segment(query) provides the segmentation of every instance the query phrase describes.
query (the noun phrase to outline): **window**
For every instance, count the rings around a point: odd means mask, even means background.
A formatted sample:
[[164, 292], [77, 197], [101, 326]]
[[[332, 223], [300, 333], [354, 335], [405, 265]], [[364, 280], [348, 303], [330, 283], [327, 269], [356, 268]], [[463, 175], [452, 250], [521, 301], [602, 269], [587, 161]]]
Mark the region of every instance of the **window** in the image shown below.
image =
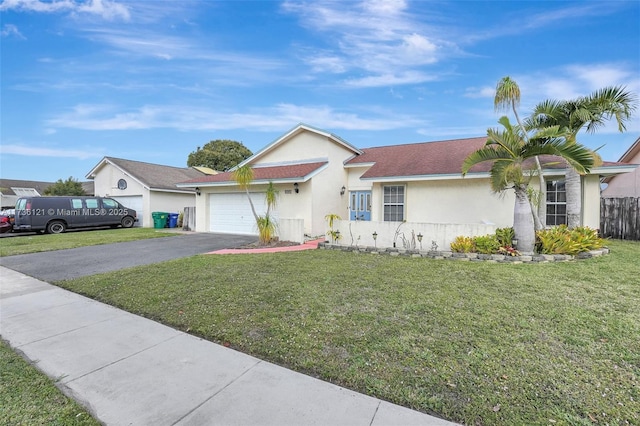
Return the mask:
[[384, 186], [383, 191], [383, 221], [404, 221], [405, 186], [396, 185], [398, 186]]
[[72, 208], [75, 209], [81, 209], [82, 207], [82, 199], [73, 199], [71, 200], [72, 204]]
[[103, 207], [112, 209], [117, 208], [118, 208], [118, 204], [113, 200], [109, 199], [103, 199]]
[[546, 224], [551, 226], [556, 225], [565, 224], [567, 223], [566, 210], [566, 192], [564, 180], [558, 180], [556, 181], [547, 181], [546, 210]]
[[86, 206], [87, 208], [92, 209], [97, 209], [98, 207], [98, 200], [93, 198], [91, 198], [85, 200]]
[[27, 188], [13, 187], [10, 189], [12, 189], [15, 195], [19, 197], [40, 196], [40, 195], [36, 189], [32, 188]]

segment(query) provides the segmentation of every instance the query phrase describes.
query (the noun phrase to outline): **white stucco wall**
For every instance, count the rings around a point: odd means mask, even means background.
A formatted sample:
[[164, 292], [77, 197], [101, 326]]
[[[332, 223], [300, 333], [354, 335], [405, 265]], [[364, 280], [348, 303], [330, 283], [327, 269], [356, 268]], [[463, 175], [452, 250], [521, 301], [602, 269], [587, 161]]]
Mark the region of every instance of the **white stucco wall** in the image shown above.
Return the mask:
[[[437, 246], [437, 250], [449, 251], [451, 242], [458, 236], [478, 236], [494, 234], [498, 226], [487, 224], [473, 223], [469, 224], [459, 223], [455, 224], [407, 222], [350, 221], [342, 220], [334, 223], [334, 230], [340, 230], [341, 238], [337, 243], [343, 245], [364, 247], [369, 246], [382, 248], [393, 247], [395, 242], [397, 248], [414, 248], [412, 247], [404, 247], [403, 238], [409, 242], [415, 242], [415, 249], [430, 250], [434, 241]], [[423, 239], [421, 245], [417, 238], [417, 234], [423, 234]], [[372, 239], [374, 231], [377, 235], [376, 240]], [[327, 235], [326, 240], [332, 242]]]
[[[107, 164], [98, 171], [94, 178], [94, 183], [95, 195], [104, 197], [111, 196], [121, 196], [144, 195], [148, 194], [148, 190], [136, 180], [119, 169], [109, 164]], [[117, 188], [117, 183], [120, 179], [124, 179], [127, 183], [127, 188], [123, 190]]]
[[195, 194], [184, 194], [168, 192], [155, 191], [151, 191], [151, 195], [149, 198], [149, 209], [145, 209], [145, 225], [148, 224], [153, 227], [152, 212], [182, 213], [185, 207], [192, 207], [196, 205]]
[[494, 194], [490, 189], [488, 179], [467, 179], [409, 182], [393, 182], [377, 183], [373, 185], [372, 198], [372, 221], [383, 221], [383, 186], [392, 185], [405, 185], [405, 204], [406, 220], [410, 222], [458, 224], [494, 224], [500, 227], [511, 227], [513, 223], [514, 196], [512, 191], [508, 191], [503, 194]]
[[582, 177], [583, 187], [583, 201], [582, 205], [583, 215], [583, 226], [587, 226], [593, 229], [600, 229], [600, 177], [597, 175], [587, 175]]

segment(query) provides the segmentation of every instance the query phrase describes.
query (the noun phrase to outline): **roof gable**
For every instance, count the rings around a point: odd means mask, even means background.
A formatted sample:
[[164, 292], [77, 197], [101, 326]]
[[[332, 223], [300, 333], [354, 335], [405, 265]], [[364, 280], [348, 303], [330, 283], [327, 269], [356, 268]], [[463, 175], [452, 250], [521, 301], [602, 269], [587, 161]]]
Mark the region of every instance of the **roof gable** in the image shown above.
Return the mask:
[[335, 134], [300, 123], [280, 137], [250, 157], [246, 159], [237, 166], [235, 167], [240, 167], [249, 164], [255, 165], [261, 160], [269, 154], [271, 154], [296, 137], [305, 132], [309, 132], [322, 137], [331, 142], [343, 147], [349, 152], [353, 154], [360, 154], [363, 152]]
[[204, 173], [192, 168], [182, 168], [155, 164], [111, 157], [105, 157], [85, 176], [92, 180], [102, 168], [109, 164], [113, 165], [136, 180], [144, 186], [150, 189], [161, 190], [178, 190], [176, 183], [194, 179], [205, 175]]
[[638, 160], [634, 160], [639, 154], [640, 156], [640, 137], [638, 137], [638, 138], [621, 157], [618, 162], [625, 163], [629, 163], [633, 161], [640, 161], [640, 159]]

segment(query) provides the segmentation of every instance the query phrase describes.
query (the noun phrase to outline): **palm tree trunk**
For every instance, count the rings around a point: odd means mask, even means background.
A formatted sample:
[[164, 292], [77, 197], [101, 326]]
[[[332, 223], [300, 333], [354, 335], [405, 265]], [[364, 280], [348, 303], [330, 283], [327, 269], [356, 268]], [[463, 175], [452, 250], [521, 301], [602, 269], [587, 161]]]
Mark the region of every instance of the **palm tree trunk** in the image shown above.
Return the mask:
[[571, 229], [581, 226], [581, 212], [582, 208], [581, 197], [582, 193], [581, 188], [581, 175], [572, 167], [567, 167], [566, 170], [565, 180], [566, 200], [567, 226]]
[[518, 241], [517, 246], [518, 251], [524, 254], [528, 254], [533, 253], [535, 244], [535, 231], [531, 207], [525, 185], [518, 185], [514, 187], [516, 197], [514, 209], [514, 221], [513, 225], [515, 237]]
[[251, 208], [253, 214], [257, 224], [259, 217], [260, 216], [258, 216], [253, 203], [251, 199], [250, 194], [248, 190], [248, 187], [245, 188], [245, 189]]
[[[546, 228], [546, 186], [541, 165], [538, 156], [535, 156], [535, 162], [538, 175], [540, 190], [540, 195], [538, 204], [537, 215], [533, 205], [531, 205], [531, 213], [533, 216], [535, 230], [540, 230]], [[529, 142], [529, 138], [525, 128], [520, 118], [514, 103], [512, 103], [513, 112], [520, 128], [522, 130], [525, 141]]]
[[535, 157], [536, 167], [538, 172], [538, 176], [540, 189], [540, 195], [538, 204], [536, 224], [536, 230], [540, 230], [546, 228], [546, 182], [544, 178], [541, 165], [538, 156]]

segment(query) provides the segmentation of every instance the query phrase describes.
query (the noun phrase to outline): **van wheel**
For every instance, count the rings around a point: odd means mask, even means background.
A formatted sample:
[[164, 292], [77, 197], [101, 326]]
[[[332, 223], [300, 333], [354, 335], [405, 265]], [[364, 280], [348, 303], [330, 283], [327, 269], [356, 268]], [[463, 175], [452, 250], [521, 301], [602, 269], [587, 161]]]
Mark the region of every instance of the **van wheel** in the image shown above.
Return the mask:
[[47, 233], [52, 234], [58, 234], [62, 233], [66, 230], [66, 226], [64, 222], [58, 221], [51, 221], [47, 226]]
[[123, 218], [121, 222], [123, 228], [129, 228], [133, 227], [134, 223], [134, 221], [133, 217], [127, 216]]

